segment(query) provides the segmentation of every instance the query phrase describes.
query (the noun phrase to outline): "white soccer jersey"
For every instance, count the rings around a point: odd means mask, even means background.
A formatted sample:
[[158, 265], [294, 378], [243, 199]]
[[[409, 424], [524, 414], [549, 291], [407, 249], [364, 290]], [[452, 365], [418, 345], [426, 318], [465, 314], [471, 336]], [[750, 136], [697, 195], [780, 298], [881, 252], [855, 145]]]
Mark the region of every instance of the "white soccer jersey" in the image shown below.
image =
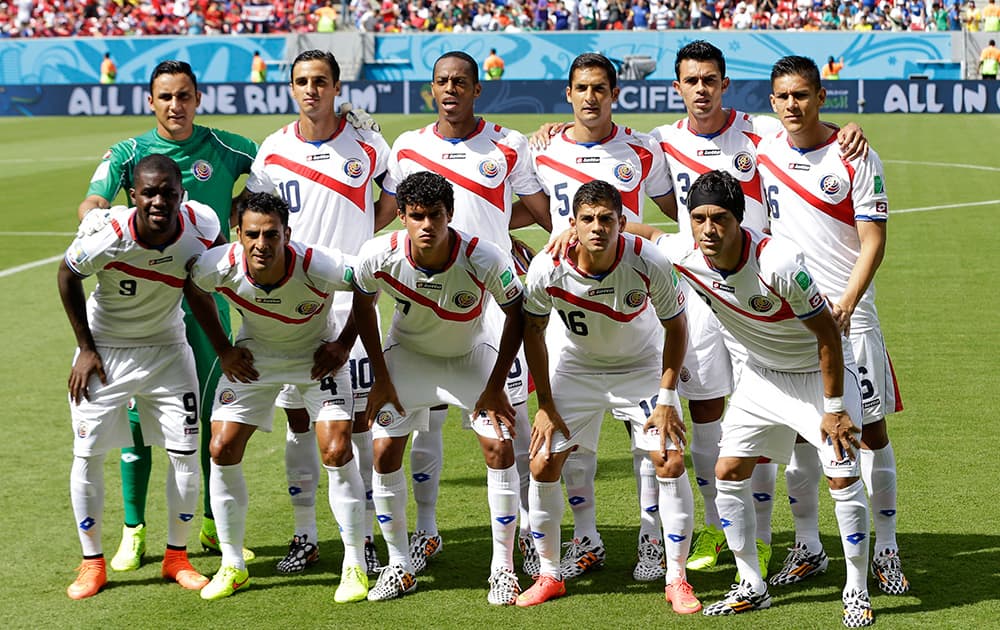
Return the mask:
[[483, 239], [472, 237], [457, 230], [451, 230], [456, 238], [449, 260], [442, 270], [421, 269], [411, 258], [409, 238], [404, 230], [378, 237], [364, 246], [359, 257], [354, 281], [357, 288], [370, 295], [380, 290], [397, 301], [392, 324], [387, 334], [386, 346], [398, 343], [412, 351], [434, 356], [449, 357], [466, 355], [478, 343], [495, 342], [486, 327], [484, 312], [487, 305], [486, 293], [492, 295], [498, 305], [505, 306], [521, 296], [523, 289], [507, 253]]
[[509, 229], [513, 194], [526, 195], [540, 192], [541, 188], [531, 167], [527, 139], [520, 133], [480, 119], [474, 131], [464, 138], [446, 138], [439, 135], [435, 122], [421, 129], [402, 133], [393, 144], [383, 188], [387, 193], [395, 194], [399, 183], [407, 176], [416, 172], [431, 171], [443, 176], [453, 184], [455, 196], [453, 227], [468, 234], [474, 234], [496, 245], [506, 252], [512, 250]]
[[242, 315], [242, 326], [236, 338], [238, 344], [247, 346], [252, 352], [279, 357], [311, 356], [322, 342], [335, 340], [339, 332], [327, 316], [335, 291], [350, 291], [354, 258], [334, 250], [312, 247], [293, 241], [286, 247], [287, 275], [273, 286], [258, 286], [249, 275], [242, 246], [236, 243], [211, 249], [200, 257], [191, 270], [192, 281], [205, 292], [220, 292]]
[[65, 261], [73, 272], [82, 277], [97, 273], [98, 283], [87, 302], [89, 325], [95, 341], [100, 346], [127, 347], [165, 345], [185, 342], [183, 315], [180, 307], [188, 262], [208, 249], [219, 236], [220, 225], [215, 213], [210, 207], [195, 201], [183, 203], [179, 215], [181, 229], [175, 241], [160, 247], [147, 246], [138, 240], [135, 224], [137, 210], [133, 208], [112, 211], [108, 224], [96, 233], [74, 240], [65, 255]]
[[700, 297], [708, 303], [720, 321], [747, 350], [751, 361], [767, 368], [789, 372], [802, 372], [819, 370], [819, 363], [816, 336], [798, 320], [810, 318], [828, 307], [805, 263], [804, 255], [790, 241], [770, 238], [758, 232], [744, 229], [742, 258], [736, 270], [724, 273], [716, 270], [697, 247], [695, 242], [687, 235], [664, 235], [656, 243]]
[[532, 259], [526, 282], [525, 312], [531, 315], [548, 317], [554, 308], [565, 326], [567, 339], [558, 357], [550, 357], [550, 370], [593, 372], [625, 372], [648, 368], [659, 370], [662, 363], [662, 320], [672, 319], [684, 310], [684, 294], [680, 291], [678, 278], [663, 255], [642, 238], [621, 234], [617, 246], [617, 258], [612, 268], [601, 277], [590, 276], [578, 269], [568, 257], [557, 259], [541, 254]]
[[651, 133], [665, 155], [677, 200], [679, 232], [691, 235], [687, 204], [687, 194], [694, 181], [701, 175], [713, 169], [728, 172], [738, 180], [743, 190], [746, 206], [742, 226], [762, 231], [768, 226], [768, 220], [763, 191], [756, 163], [757, 147], [762, 137], [776, 133], [781, 127], [780, 122], [771, 117], [755, 117], [731, 108], [726, 124], [718, 132], [708, 135], [697, 134], [690, 129], [688, 118], [655, 128]]
[[548, 148], [532, 151], [532, 161], [538, 178], [550, 198], [550, 213], [552, 221], [552, 234], [559, 234], [569, 227], [569, 219], [572, 215], [572, 199], [581, 185], [594, 180], [602, 180], [615, 186], [622, 195], [623, 212], [628, 221], [641, 222], [643, 216], [644, 194], [654, 199], [672, 192], [670, 176], [662, 153], [651, 136], [615, 124], [611, 135], [597, 143], [581, 143], [570, 139], [565, 131], [552, 138]]
[[[793, 241], [805, 253], [806, 261], [820, 288], [832, 301], [838, 301], [845, 291], [853, 268], [860, 254], [860, 240], [856, 225], [857, 221], [887, 221], [888, 207], [882, 164], [876, 152], [870, 149], [868, 157], [847, 162], [842, 157], [834, 134], [823, 146], [804, 151], [792, 147], [785, 131], [762, 140], [759, 148], [758, 163], [772, 211], [772, 233]], [[865, 331], [878, 326], [874, 282], [860, 301], [852, 317], [852, 330]]]

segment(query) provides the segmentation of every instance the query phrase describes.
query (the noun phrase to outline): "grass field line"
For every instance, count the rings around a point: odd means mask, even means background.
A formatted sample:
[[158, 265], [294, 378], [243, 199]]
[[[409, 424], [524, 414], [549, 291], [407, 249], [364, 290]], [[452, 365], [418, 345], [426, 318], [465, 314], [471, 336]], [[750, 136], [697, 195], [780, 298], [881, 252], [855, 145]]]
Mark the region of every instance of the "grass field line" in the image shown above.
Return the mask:
[[980, 170], [996, 172], [1000, 172], [1000, 167], [996, 167], [981, 165], [958, 163], [920, 161], [898, 160], [892, 159], [884, 159], [883, 163], [926, 166], [946, 167], [957, 168], [962, 168], [974, 170]]
[[23, 264], [3, 270], [0, 270], [0, 278], [14, 275], [20, 272], [61, 260], [65, 254], [60, 254], [51, 257]]
[[5, 236], [56, 236], [65, 237], [74, 236], [77, 232], [65, 232], [43, 231], [26, 231], [22, 232], [14, 231], [0, 231], [0, 237]]

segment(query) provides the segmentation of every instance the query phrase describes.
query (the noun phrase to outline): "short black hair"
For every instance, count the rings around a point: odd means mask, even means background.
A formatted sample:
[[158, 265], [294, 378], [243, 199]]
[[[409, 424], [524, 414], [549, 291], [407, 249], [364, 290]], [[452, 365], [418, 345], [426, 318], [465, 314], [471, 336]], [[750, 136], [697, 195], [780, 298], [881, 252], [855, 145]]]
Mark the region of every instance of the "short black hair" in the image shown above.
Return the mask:
[[133, 182], [137, 180], [140, 172], [162, 172], [171, 174], [176, 180], [177, 183], [182, 185], [182, 175], [179, 167], [173, 159], [165, 155], [156, 153], [147, 155], [138, 161], [133, 170], [132, 176]]
[[404, 215], [407, 208], [414, 206], [429, 208], [433, 207], [440, 203], [443, 204], [448, 214], [452, 214], [454, 210], [454, 191], [450, 182], [441, 175], [428, 171], [422, 171], [407, 176], [399, 185], [396, 192], [397, 206]]
[[432, 72], [436, 72], [437, 65], [443, 60], [449, 58], [455, 58], [464, 61], [469, 67], [470, 75], [474, 84], [479, 83], [479, 66], [475, 59], [468, 54], [462, 51], [450, 51], [444, 53], [436, 59], [432, 68]]
[[197, 80], [191, 66], [186, 62], [175, 60], [167, 60], [159, 63], [152, 72], [149, 83], [149, 90], [152, 95], [153, 91], [153, 83], [159, 76], [164, 75], [184, 74], [189, 77], [196, 92], [198, 88], [197, 84]]
[[809, 83], [811, 87], [818, 91], [822, 87], [819, 70], [815, 62], [811, 59], [807, 57], [795, 55], [791, 55], [780, 58], [773, 66], [770, 77], [772, 85], [777, 78], [789, 75], [796, 75], [802, 77]]
[[571, 65], [568, 76], [568, 85], [572, 86], [573, 77], [576, 70], [591, 68], [600, 68], [604, 70], [607, 76], [611, 90], [617, 87], [617, 72], [613, 63], [605, 56], [599, 53], [590, 52], [578, 55], [574, 60]]
[[609, 208], [618, 216], [622, 216], [622, 200], [620, 192], [613, 186], [605, 181], [595, 179], [582, 185], [574, 195], [572, 205], [573, 217], [577, 215], [579, 208], [583, 205], [597, 206]]
[[296, 65], [302, 62], [317, 60], [324, 61], [330, 68], [332, 79], [334, 83], [340, 81], [341, 69], [334, 55], [328, 51], [323, 51], [316, 49], [302, 51], [295, 57], [290, 70], [290, 82], [294, 77], [294, 72]]
[[680, 80], [680, 67], [683, 60], [691, 60], [705, 62], [711, 61], [716, 63], [722, 77], [726, 77], [726, 63], [723, 53], [719, 48], [704, 40], [696, 40], [685, 45], [677, 51], [674, 65], [676, 78]]
[[238, 204], [238, 218], [237, 225], [241, 227], [244, 214], [251, 211], [261, 214], [276, 216], [278, 217], [283, 227], [288, 227], [289, 211], [288, 204], [281, 198], [275, 195], [264, 192], [259, 192], [250, 194]]
[[711, 170], [698, 177], [692, 185], [688, 193], [688, 207], [689, 211], [702, 205], [711, 204], [725, 209], [732, 213], [741, 224], [745, 213], [745, 198], [739, 181], [727, 171], [717, 170]]

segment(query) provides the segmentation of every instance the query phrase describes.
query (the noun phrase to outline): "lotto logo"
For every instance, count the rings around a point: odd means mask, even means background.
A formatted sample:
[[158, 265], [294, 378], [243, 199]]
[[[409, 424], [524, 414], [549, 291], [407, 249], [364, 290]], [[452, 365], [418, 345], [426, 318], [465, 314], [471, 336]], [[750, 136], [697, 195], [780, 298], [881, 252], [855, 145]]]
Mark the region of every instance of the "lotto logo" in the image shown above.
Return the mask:
[[88, 517], [79, 523], [79, 528], [84, 531], [89, 531], [96, 523], [95, 519], [91, 517]]
[[347, 176], [353, 178], [358, 178], [364, 173], [364, 165], [358, 158], [351, 158], [346, 161], [344, 165], [344, 171]]

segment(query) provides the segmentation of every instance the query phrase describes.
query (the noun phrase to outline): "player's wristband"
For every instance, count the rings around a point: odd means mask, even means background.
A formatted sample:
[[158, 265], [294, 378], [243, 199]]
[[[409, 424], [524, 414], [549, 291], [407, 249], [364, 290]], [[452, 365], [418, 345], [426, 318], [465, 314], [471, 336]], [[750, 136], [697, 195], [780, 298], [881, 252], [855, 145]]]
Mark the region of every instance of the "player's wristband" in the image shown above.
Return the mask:
[[837, 397], [824, 397], [823, 401], [824, 403], [824, 413], [841, 413], [845, 411], [844, 399], [841, 395]]
[[676, 406], [680, 402], [676, 390], [660, 388], [657, 397], [657, 405], [670, 406]]

